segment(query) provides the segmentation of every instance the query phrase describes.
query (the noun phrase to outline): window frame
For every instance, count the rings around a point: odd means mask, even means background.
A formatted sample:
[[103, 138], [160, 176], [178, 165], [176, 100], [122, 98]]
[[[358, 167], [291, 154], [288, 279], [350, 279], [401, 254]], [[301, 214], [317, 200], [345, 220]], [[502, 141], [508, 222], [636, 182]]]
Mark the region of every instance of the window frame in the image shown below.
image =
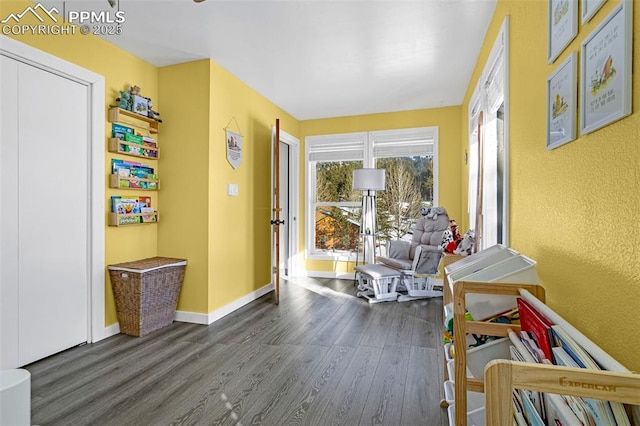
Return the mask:
[[[433, 204], [438, 206], [438, 142], [439, 130], [438, 126], [425, 127], [397, 129], [310, 136], [305, 137], [306, 180], [305, 221], [305, 258], [311, 260], [356, 261], [356, 253], [329, 253], [316, 250], [315, 243], [315, 213], [317, 205], [336, 206], [361, 207], [361, 202], [346, 201], [340, 202], [316, 201], [316, 161], [349, 161], [358, 160], [351, 157], [340, 159], [336, 153], [326, 155], [327, 160], [317, 159], [323, 156], [321, 152], [327, 152], [324, 147], [349, 146], [349, 141], [353, 142], [353, 146], [362, 143], [362, 168], [374, 168], [377, 160], [374, 156], [375, 144], [392, 144], [396, 141], [399, 148], [410, 145], [415, 146], [417, 141], [432, 140], [432, 151], [426, 155], [433, 155]], [[409, 156], [418, 154], [404, 154], [401, 150], [397, 157]], [[396, 158], [385, 156], [379, 158]], [[360, 261], [361, 256], [357, 256]], [[311, 160], [312, 155], [315, 159]]]

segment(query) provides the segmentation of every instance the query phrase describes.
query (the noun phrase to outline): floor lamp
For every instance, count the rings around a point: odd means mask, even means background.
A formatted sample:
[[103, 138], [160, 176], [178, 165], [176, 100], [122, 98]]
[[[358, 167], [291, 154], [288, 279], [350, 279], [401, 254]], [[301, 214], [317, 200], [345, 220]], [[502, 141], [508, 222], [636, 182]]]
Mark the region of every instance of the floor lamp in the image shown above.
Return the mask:
[[[362, 169], [355, 169], [353, 172], [353, 189], [363, 191], [360, 231], [363, 241], [363, 261], [370, 264], [375, 263], [375, 248], [376, 224], [376, 198], [375, 191], [380, 191], [385, 190], [385, 169], [364, 168]], [[357, 254], [356, 256], [356, 267], [357, 265]]]

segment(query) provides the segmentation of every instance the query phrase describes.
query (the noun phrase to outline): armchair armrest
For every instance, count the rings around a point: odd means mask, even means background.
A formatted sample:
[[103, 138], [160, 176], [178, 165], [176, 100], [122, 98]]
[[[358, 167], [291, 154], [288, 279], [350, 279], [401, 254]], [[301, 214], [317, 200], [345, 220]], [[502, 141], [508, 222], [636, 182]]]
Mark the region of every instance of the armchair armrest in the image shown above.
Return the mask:
[[400, 259], [408, 259], [410, 251], [411, 244], [407, 241], [395, 240], [389, 240], [387, 244], [387, 257], [391, 258]]
[[[414, 260], [415, 267], [414, 269], [417, 274], [428, 274], [433, 275], [438, 273], [439, 264], [443, 256], [443, 253], [438, 246], [421, 245], [416, 248], [416, 256]], [[420, 250], [420, 256], [417, 255], [419, 248]]]

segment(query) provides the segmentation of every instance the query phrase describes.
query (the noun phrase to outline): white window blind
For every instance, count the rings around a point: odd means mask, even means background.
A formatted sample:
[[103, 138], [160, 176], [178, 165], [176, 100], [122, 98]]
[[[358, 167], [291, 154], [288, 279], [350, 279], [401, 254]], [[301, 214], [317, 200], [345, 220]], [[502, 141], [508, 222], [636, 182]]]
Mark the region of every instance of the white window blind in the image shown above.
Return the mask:
[[389, 158], [407, 156], [421, 156], [425, 155], [432, 156], [434, 153], [434, 142], [437, 137], [437, 127], [405, 129], [395, 131], [369, 132], [369, 139], [373, 148], [373, 158]]
[[343, 161], [360, 160], [364, 159], [365, 142], [368, 134], [364, 133], [358, 133], [340, 134], [324, 136], [315, 136], [307, 137], [306, 141], [309, 161]]

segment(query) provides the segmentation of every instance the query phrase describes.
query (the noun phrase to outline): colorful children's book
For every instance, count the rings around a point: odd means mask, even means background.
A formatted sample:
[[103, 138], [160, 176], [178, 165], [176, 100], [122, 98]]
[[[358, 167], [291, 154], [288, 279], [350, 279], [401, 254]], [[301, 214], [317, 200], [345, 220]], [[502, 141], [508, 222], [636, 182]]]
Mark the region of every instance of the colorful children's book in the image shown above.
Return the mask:
[[112, 137], [117, 138], [123, 140], [125, 139], [125, 134], [134, 134], [134, 129], [120, 124], [114, 123], [112, 125]]
[[116, 213], [118, 212], [118, 207], [119, 201], [121, 198], [121, 196], [111, 196], [111, 212]]
[[551, 342], [553, 341], [551, 329], [552, 323], [540, 313], [531, 305], [525, 300], [521, 298], [517, 298], [517, 303], [519, 314], [521, 330], [533, 333], [538, 346], [542, 351], [547, 359], [552, 360]]
[[[590, 414], [593, 418], [597, 426], [605, 426], [616, 425], [610, 404], [606, 401], [588, 398], [583, 398], [584, 403], [590, 409]], [[559, 345], [558, 347], [554, 347], [553, 350], [555, 356], [556, 364], [558, 365], [575, 368], [585, 368], [583, 361], [579, 362], [573, 357], [575, 356], [566, 349], [570, 347], [567, 345]]]
[[138, 199], [137, 197], [119, 197], [119, 199], [114, 202], [114, 212], [120, 214], [125, 214], [140, 213], [140, 209]]
[[141, 196], [139, 197], [138, 198], [139, 203], [142, 213], [142, 208], [147, 208], [151, 207], [151, 197], [145, 196]]

